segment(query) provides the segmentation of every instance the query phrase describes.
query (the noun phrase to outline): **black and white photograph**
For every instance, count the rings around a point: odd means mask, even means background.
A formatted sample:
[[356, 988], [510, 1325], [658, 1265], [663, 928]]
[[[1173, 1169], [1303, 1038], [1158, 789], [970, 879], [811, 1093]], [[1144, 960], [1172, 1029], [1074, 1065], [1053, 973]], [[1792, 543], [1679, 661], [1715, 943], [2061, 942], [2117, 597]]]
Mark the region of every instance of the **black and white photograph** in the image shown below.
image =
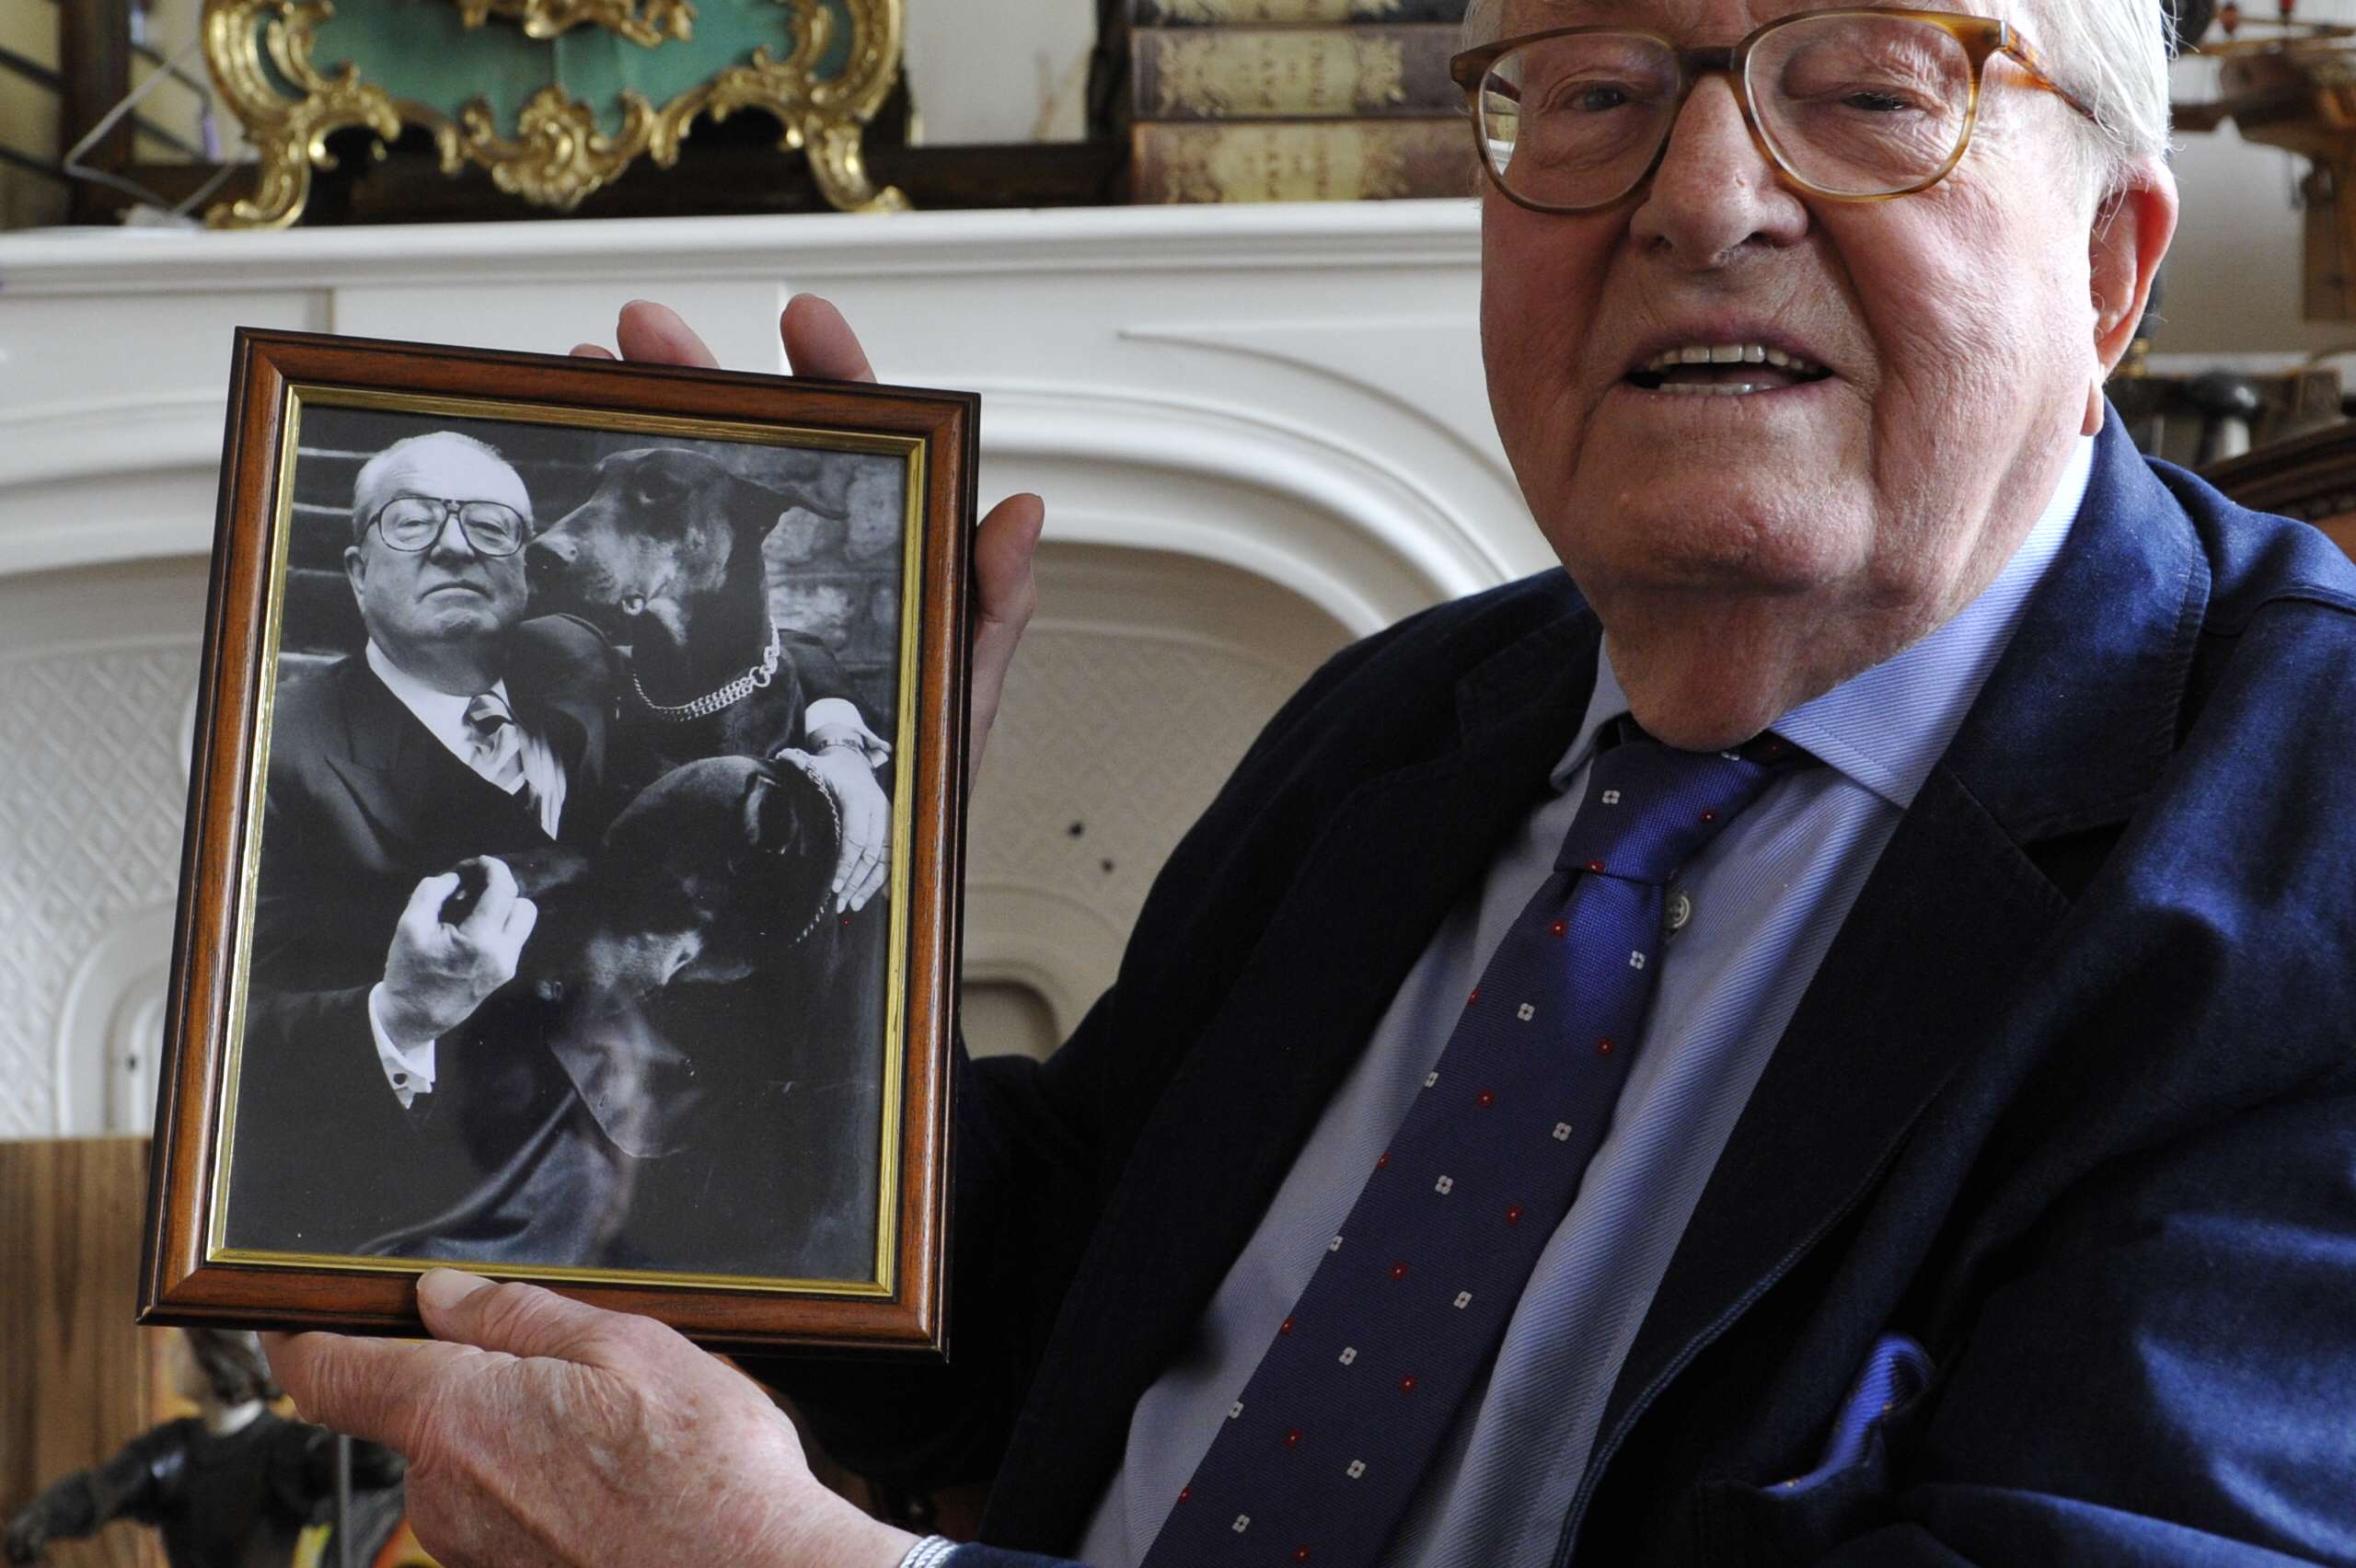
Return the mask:
[[626, 420], [577, 424], [453, 412], [387, 395], [351, 407], [323, 393], [304, 398], [289, 427], [273, 675], [261, 691], [259, 852], [251, 850], [242, 1025], [230, 1063], [220, 1255], [473, 1262], [511, 1272], [639, 1271], [730, 1279], [875, 1282], [886, 1237], [895, 880], [912, 478], [904, 453], [649, 432]]

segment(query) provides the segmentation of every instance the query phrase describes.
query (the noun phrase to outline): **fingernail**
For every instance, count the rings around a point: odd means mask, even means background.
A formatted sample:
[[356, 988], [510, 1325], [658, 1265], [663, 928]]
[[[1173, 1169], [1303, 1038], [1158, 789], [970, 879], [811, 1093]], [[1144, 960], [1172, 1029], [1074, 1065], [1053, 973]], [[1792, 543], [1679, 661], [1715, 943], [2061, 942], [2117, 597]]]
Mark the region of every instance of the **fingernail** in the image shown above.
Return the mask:
[[421, 1276], [417, 1287], [418, 1297], [423, 1305], [437, 1311], [448, 1310], [479, 1290], [489, 1287], [491, 1281], [462, 1271], [443, 1268], [430, 1271]]

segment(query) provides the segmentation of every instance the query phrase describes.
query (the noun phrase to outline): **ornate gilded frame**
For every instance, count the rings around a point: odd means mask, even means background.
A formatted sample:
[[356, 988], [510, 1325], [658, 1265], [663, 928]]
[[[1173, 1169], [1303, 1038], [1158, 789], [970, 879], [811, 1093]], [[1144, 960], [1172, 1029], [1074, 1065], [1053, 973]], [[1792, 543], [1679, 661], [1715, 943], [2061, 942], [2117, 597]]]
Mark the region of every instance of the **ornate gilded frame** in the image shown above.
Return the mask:
[[665, 40], [690, 39], [696, 12], [692, 0], [454, 0], [468, 28], [481, 26], [494, 14], [518, 20], [526, 36], [538, 40], [555, 38], [577, 25], [599, 25], [635, 43], [653, 48]]
[[[452, 117], [429, 105], [392, 97], [349, 63], [327, 73], [314, 63], [318, 27], [334, 14], [331, 0], [206, 0], [202, 41], [215, 82], [260, 154], [254, 193], [209, 209], [206, 221], [214, 227], [272, 228], [296, 222], [307, 202], [312, 172], [336, 167], [325, 139], [338, 130], [364, 126], [385, 143], [397, 138], [403, 123], [422, 126], [434, 137], [444, 172], [456, 175], [469, 160], [486, 167], [497, 186], [538, 205], [568, 212], [643, 155], [672, 167], [697, 115], [722, 119], [740, 109], [765, 109], [785, 127], [780, 148], [805, 152], [821, 193], [837, 209], [855, 212], [905, 211], [908, 202], [897, 189], [874, 185], [865, 167], [860, 134], [897, 81], [904, 0], [843, 0], [852, 19], [853, 46], [844, 73], [822, 82], [811, 74], [832, 42], [834, 15], [816, 0], [779, 0], [796, 17], [797, 45], [782, 59], [763, 49], [657, 108], [634, 89], [622, 93], [623, 124], [617, 133], [601, 129], [594, 108], [551, 84], [524, 105], [514, 137], [502, 133], [488, 102], [479, 98]], [[654, 28], [678, 14], [661, 0], [458, 0], [470, 23], [491, 8], [522, 14], [527, 34], [547, 38], [583, 19], [614, 24], [624, 14]], [[297, 89], [291, 98], [272, 80], [273, 74]]]

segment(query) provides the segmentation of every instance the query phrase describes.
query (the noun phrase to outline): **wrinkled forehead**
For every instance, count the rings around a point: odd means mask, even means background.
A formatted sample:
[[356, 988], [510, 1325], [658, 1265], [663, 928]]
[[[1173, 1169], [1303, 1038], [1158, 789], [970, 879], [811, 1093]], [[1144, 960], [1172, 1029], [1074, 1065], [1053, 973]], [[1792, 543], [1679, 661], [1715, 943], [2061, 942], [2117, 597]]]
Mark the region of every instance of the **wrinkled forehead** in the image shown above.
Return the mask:
[[2019, 0], [1473, 0], [1467, 13], [1467, 35], [1473, 41], [1568, 27], [1623, 25], [1692, 43], [1729, 44], [1757, 28], [1785, 16], [1815, 10], [1902, 5], [1906, 8], [2013, 17]]
[[521, 476], [505, 461], [460, 438], [430, 435], [401, 447], [371, 478], [370, 489], [378, 501], [402, 492], [446, 499], [496, 501], [512, 506], [528, 516], [532, 507]]

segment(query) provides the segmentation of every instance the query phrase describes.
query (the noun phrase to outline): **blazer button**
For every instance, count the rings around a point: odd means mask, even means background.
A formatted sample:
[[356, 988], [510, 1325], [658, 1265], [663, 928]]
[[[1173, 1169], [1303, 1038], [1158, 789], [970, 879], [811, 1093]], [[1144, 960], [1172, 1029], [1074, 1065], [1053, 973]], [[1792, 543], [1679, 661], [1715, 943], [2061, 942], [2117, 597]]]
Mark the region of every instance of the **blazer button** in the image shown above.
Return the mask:
[[1692, 920], [1693, 910], [1692, 899], [1686, 893], [1680, 891], [1672, 894], [1669, 902], [1666, 917], [1667, 928], [1672, 934], [1681, 931]]

